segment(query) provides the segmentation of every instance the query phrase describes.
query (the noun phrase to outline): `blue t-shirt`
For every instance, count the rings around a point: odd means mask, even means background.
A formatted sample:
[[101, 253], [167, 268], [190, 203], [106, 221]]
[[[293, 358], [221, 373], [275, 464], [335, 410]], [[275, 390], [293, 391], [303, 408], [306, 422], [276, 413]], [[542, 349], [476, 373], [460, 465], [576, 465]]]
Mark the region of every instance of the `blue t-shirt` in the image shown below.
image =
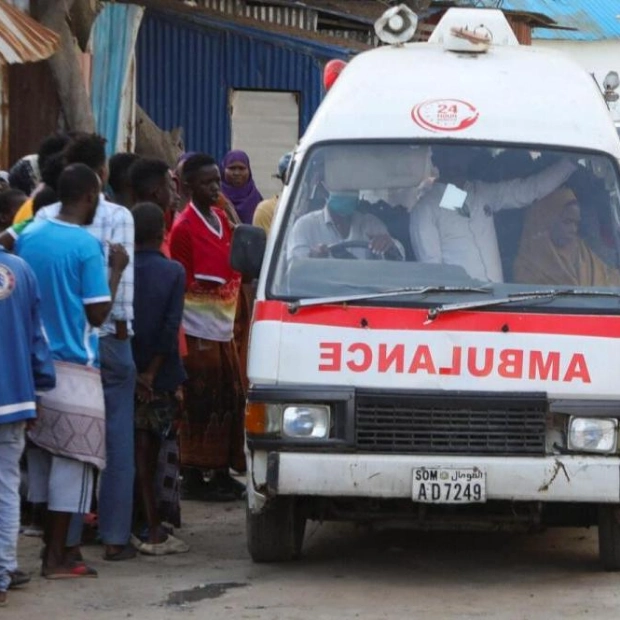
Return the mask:
[[16, 251], [31, 267], [38, 279], [41, 293], [41, 314], [52, 353], [55, 360], [98, 367], [98, 330], [88, 324], [84, 305], [105, 302], [111, 299], [101, 243], [88, 232], [79, 226], [52, 219], [34, 222], [18, 237]]

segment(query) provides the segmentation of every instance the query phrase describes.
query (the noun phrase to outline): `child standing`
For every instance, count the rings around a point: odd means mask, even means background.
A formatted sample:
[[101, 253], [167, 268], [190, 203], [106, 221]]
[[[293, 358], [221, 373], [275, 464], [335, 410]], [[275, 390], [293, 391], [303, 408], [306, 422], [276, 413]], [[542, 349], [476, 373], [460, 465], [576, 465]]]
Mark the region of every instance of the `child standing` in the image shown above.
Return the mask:
[[135, 416], [136, 464], [136, 480], [138, 496], [148, 531], [144, 541], [134, 536], [132, 542], [140, 552], [151, 555], [161, 555], [187, 552], [190, 546], [165, 530], [160, 522], [155, 495], [155, 480], [157, 461], [162, 439], [166, 437], [179, 416], [179, 404], [176, 394], [186, 377], [179, 353], [178, 335], [183, 313], [185, 273], [181, 264], [165, 257], [160, 250], [165, 231], [164, 215], [160, 207], [151, 203], [143, 203], [135, 206], [132, 211], [135, 223], [135, 273], [133, 354], [138, 373]]

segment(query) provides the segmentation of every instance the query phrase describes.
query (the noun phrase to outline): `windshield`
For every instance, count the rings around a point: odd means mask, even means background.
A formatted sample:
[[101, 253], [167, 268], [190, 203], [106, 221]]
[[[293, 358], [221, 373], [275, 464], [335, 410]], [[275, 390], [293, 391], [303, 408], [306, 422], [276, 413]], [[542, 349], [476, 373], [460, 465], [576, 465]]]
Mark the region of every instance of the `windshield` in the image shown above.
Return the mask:
[[[563, 289], [612, 290], [619, 286], [620, 201], [617, 168], [608, 155], [496, 145], [347, 143], [318, 146], [307, 155], [289, 201], [289, 212], [280, 233], [276, 264], [267, 287], [271, 296], [287, 299], [302, 299], [371, 294], [407, 288], [428, 287], [432, 300], [477, 299], [466, 289], [487, 288], [499, 298], [515, 292]], [[616, 303], [611, 296], [581, 296], [574, 303], [587, 306]], [[560, 298], [551, 303], [568, 303]]]

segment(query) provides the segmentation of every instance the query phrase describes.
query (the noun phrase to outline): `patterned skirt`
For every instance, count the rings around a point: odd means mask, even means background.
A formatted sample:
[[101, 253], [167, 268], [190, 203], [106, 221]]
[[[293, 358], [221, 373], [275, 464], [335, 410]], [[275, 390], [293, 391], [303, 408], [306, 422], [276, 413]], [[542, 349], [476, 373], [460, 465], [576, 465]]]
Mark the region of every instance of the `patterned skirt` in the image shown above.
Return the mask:
[[218, 342], [187, 336], [188, 353], [184, 363], [188, 378], [185, 384], [185, 409], [179, 432], [181, 466], [198, 468], [203, 470], [232, 468], [241, 473], [245, 471], [244, 440], [244, 412], [245, 398], [237, 348], [234, 342]]

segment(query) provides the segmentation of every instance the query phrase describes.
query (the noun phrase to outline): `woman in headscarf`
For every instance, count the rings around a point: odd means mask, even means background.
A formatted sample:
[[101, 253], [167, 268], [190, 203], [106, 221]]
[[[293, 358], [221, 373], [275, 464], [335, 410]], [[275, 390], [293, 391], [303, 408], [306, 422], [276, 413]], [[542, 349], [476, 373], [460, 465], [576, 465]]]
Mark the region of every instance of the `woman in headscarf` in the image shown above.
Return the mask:
[[256, 207], [263, 199], [253, 180], [249, 158], [245, 151], [232, 150], [224, 158], [221, 165], [222, 185], [222, 192], [234, 207], [242, 223], [251, 224]]
[[604, 264], [579, 236], [580, 212], [579, 204], [574, 193], [568, 187], [562, 187], [536, 203], [527, 211], [518, 255], [514, 267], [515, 281], [532, 284], [586, 286], [620, 286], [620, 271]]

